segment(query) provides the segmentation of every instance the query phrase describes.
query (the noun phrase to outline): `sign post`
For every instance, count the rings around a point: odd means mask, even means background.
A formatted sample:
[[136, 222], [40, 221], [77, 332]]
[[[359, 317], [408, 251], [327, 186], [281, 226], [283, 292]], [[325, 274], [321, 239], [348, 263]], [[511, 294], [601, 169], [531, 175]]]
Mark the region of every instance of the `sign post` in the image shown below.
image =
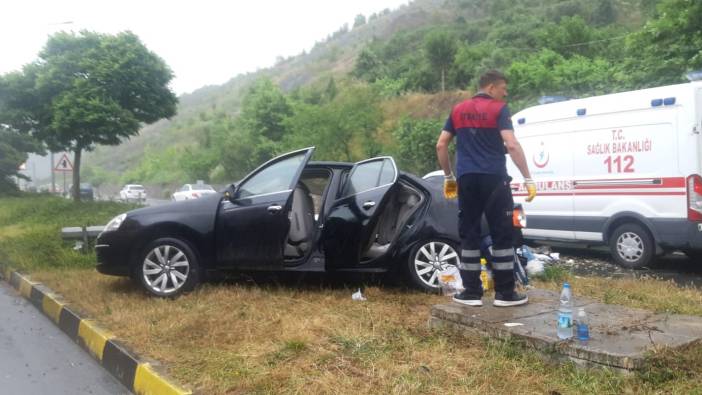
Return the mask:
[[64, 153], [59, 160], [54, 166], [54, 171], [59, 171], [63, 172], [63, 192], [66, 193], [66, 172], [73, 172], [73, 166], [71, 162], [66, 153]]

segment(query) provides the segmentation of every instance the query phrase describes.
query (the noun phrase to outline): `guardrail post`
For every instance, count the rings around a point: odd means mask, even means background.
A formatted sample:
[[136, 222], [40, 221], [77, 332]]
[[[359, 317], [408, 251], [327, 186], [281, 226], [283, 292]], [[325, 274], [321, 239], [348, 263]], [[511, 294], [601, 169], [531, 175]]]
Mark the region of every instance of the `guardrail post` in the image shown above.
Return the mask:
[[81, 250], [82, 253], [86, 253], [88, 249], [88, 240], [87, 225], [84, 225], [82, 228], [82, 234], [83, 244]]

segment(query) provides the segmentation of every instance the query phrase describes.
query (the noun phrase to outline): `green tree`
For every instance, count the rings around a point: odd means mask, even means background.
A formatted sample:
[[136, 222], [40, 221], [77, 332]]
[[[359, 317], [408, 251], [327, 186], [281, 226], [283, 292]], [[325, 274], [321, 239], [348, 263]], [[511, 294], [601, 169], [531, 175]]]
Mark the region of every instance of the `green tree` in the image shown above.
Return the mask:
[[290, 115], [292, 110], [287, 98], [273, 82], [269, 79], [260, 79], [254, 83], [246, 95], [243, 100], [240, 118], [244, 127], [254, 135], [259, 135], [274, 141], [280, 141], [285, 134], [285, 127], [282, 121]]
[[338, 91], [334, 77], [330, 77], [330, 78], [324, 92], [324, 97], [328, 100], [333, 100], [336, 96], [338, 92]]
[[374, 137], [376, 131], [382, 120], [382, 113], [379, 106], [379, 98], [371, 88], [361, 85], [345, 86], [333, 101], [317, 105], [312, 105], [305, 103], [296, 103], [294, 113], [287, 121], [290, 133], [285, 140], [285, 149], [291, 149], [314, 145], [317, 149], [314, 157], [320, 159], [346, 161], [353, 161], [379, 152], [380, 148]]
[[590, 19], [592, 23], [596, 26], [604, 26], [609, 25], [617, 21], [617, 10], [612, 0], [597, 0], [592, 15]]
[[384, 66], [377, 54], [371, 48], [364, 48], [357, 57], [352, 75], [356, 77], [367, 81], [372, 82], [382, 77], [385, 73]]
[[42, 146], [28, 135], [20, 133], [7, 127], [0, 125], [0, 195], [5, 194], [9, 194], [17, 191], [17, 186], [11, 177], [21, 178], [27, 180], [26, 176], [18, 172], [19, 166], [26, 161], [30, 152], [39, 153], [43, 151]]
[[117, 145], [124, 139], [137, 134], [141, 126], [175, 114], [177, 98], [167, 86], [174, 75], [164, 61], [144, 46], [136, 35], [130, 32], [108, 35], [84, 31], [78, 34], [62, 32], [51, 36], [35, 62], [24, 67], [22, 72], [8, 76], [13, 97], [0, 108], [0, 123], [5, 123], [20, 131], [27, 132], [44, 142], [52, 151], [65, 150], [74, 151], [73, 196], [76, 201], [80, 199], [77, 187], [80, 183], [81, 153], [94, 149], [95, 145]]
[[636, 34], [630, 37], [627, 43], [628, 53], [625, 62], [625, 72], [628, 77], [628, 88], [635, 88], [657, 86], [684, 81], [684, 73], [693, 70], [702, 68], [702, 2], [695, 0], [663, 0], [658, 7], [658, 17], [647, 22], [643, 28]]
[[457, 48], [456, 41], [454, 36], [444, 31], [433, 31], [426, 35], [424, 43], [424, 50], [427, 58], [430, 64], [440, 71], [441, 81], [441, 91], [445, 92], [445, 76], [448, 69], [453, 63]]
[[436, 142], [443, 125], [440, 120], [428, 119], [418, 119], [404, 118], [393, 132], [393, 136], [397, 142], [396, 146], [398, 163], [401, 168], [419, 175], [425, 174], [438, 168], [438, 164], [436, 160]]
[[354, 21], [353, 28], [356, 28], [366, 24], [366, 18], [363, 14], [359, 14], [355, 17]]

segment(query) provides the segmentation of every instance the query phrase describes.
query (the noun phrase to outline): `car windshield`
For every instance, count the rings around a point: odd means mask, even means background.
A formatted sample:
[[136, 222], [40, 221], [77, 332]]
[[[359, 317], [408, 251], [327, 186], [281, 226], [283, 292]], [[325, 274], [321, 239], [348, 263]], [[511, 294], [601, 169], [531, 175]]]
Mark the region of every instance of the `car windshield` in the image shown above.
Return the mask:
[[209, 190], [214, 191], [214, 189], [212, 186], [205, 184], [197, 184], [193, 186], [193, 189], [198, 190]]
[[144, 187], [140, 185], [132, 185], [134, 186], [130, 186], [129, 189], [132, 190], [143, 191], [144, 189]]

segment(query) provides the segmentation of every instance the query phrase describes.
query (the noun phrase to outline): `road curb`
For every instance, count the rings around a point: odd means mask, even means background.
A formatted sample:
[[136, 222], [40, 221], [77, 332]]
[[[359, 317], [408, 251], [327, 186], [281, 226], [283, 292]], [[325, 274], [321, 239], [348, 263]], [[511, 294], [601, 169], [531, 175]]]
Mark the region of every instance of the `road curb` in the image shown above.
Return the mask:
[[74, 308], [69, 305], [63, 298], [44, 285], [33, 281], [27, 276], [15, 270], [4, 264], [0, 263], [0, 275], [25, 298], [52, 321], [67, 335], [84, 349], [94, 358], [111, 374], [136, 395], [191, 395], [193, 391], [182, 388], [162, 373], [158, 362], [144, 360], [131, 351], [112, 334], [92, 320], [84, 317]]

